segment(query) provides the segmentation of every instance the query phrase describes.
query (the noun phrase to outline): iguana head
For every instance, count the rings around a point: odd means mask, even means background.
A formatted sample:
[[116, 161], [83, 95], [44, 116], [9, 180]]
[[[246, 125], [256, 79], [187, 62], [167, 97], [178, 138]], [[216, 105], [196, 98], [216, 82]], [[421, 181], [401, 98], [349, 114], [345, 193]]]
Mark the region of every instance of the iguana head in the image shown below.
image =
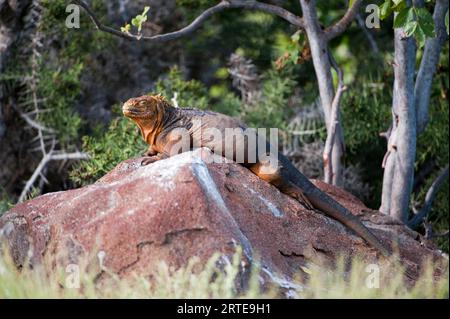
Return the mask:
[[137, 119], [151, 119], [156, 120], [161, 117], [162, 117], [165, 107], [168, 103], [163, 96], [158, 94], [153, 96], [147, 95], [131, 98], [123, 104], [122, 111], [125, 116], [134, 120]]
[[154, 143], [155, 137], [159, 134], [163, 127], [164, 120], [168, 110], [171, 106], [162, 95], [146, 95], [130, 99], [124, 103], [122, 109], [124, 116], [125, 116], [131, 119], [139, 126], [142, 136], [147, 143], [152, 145]]

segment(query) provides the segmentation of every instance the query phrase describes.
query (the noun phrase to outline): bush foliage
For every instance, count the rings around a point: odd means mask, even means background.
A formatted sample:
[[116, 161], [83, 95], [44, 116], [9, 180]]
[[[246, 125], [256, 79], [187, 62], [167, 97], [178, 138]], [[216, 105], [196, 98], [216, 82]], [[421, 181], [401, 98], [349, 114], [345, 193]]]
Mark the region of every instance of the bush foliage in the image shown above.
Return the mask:
[[[160, 93], [170, 100], [175, 99], [181, 107], [194, 107], [216, 111], [240, 118], [251, 127], [277, 127], [285, 134], [289, 134], [289, 120], [317, 99], [317, 85], [311, 60], [302, 54], [306, 46], [303, 35], [290, 28], [282, 19], [256, 11], [243, 11], [239, 14], [232, 9], [213, 16], [191, 38], [179, 40], [187, 61], [184, 65], [168, 67], [166, 72], [148, 86], [148, 94]], [[77, 185], [92, 183], [111, 169], [122, 160], [142, 154], [146, 148], [135, 125], [121, 116], [120, 105], [114, 105], [114, 115], [110, 122], [95, 126], [78, 112], [77, 103], [83, 91], [82, 78], [89, 71], [89, 62], [95, 53], [112, 48], [117, 39], [96, 30], [87, 16], [81, 14], [81, 29], [69, 29], [64, 26], [66, 0], [44, 0], [45, 12], [40, 30], [46, 38], [53, 39], [55, 49], [44, 53], [36, 71], [39, 78], [38, 94], [47, 100], [46, 107], [50, 110], [38, 119], [45, 125], [56, 130], [59, 142], [66, 149], [82, 149], [91, 155], [91, 159], [74, 165], [70, 175]], [[393, 74], [392, 65], [393, 42], [391, 29], [383, 27], [373, 36], [379, 47], [378, 54], [369, 49], [369, 43], [361, 30], [354, 26], [330, 44], [338, 63], [342, 66], [349, 89], [345, 94], [342, 103], [342, 116], [346, 145], [346, 164], [356, 165], [362, 169], [362, 179], [371, 186], [372, 192], [367, 204], [376, 209], [380, 205], [382, 174], [381, 164], [386, 148], [386, 141], [378, 135], [387, 130], [391, 121], [392, 85]], [[416, 169], [417, 174], [425, 167], [430, 165], [434, 168], [415, 189], [412, 203], [418, 207], [422, 204], [427, 190], [441, 169], [448, 164], [448, 45], [446, 43], [433, 85], [430, 109], [430, 121], [425, 131], [418, 139]], [[228, 60], [231, 54], [236, 52], [252, 60], [261, 77], [259, 98], [247, 106], [241, 98], [238, 90], [232, 86]], [[448, 230], [448, 181], [437, 196], [429, 220], [437, 232]], [[334, 0], [318, 4], [318, 14], [322, 22], [327, 25], [343, 14], [344, 7], [340, 1]], [[189, 22], [198, 12], [216, 2], [207, 0], [198, 1], [177, 0], [183, 14]], [[3, 76], [13, 79], [29, 75], [30, 64], [17, 59], [17, 66]], [[90, 3], [99, 16], [107, 15], [104, 1], [95, 0]], [[287, 1], [285, 7], [299, 13], [298, 1]], [[448, 237], [438, 238], [441, 248], [448, 252]], [[325, 139], [323, 132], [314, 136], [311, 142]], [[288, 57], [281, 67], [277, 63], [286, 53]]]

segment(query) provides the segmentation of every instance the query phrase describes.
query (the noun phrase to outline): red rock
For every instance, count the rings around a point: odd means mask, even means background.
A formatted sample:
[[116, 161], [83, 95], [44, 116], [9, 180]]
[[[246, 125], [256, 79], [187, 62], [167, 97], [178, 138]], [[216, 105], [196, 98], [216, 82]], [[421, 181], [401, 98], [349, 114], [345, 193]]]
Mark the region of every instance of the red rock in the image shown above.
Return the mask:
[[[338, 255], [352, 257], [357, 255], [368, 261], [376, 261], [379, 256], [376, 251], [338, 222], [319, 213], [305, 209], [300, 203], [281, 193], [274, 187], [260, 179], [244, 167], [230, 162], [210, 163], [215, 156], [205, 149], [183, 154], [142, 167], [139, 159], [131, 159], [123, 162], [94, 184], [79, 189], [47, 194], [15, 206], [0, 219], [0, 236], [6, 237], [16, 264], [21, 265], [30, 255], [32, 263], [39, 263], [45, 255], [64, 256], [75, 262], [79, 255], [102, 252], [104, 266], [123, 277], [135, 272], [145, 275], [150, 273], [162, 259], [174, 267], [183, 266], [193, 255], [205, 260], [216, 250], [228, 256], [233, 253], [236, 245], [242, 245], [247, 262], [251, 262], [256, 253], [259, 257], [264, 276], [282, 285], [289, 286], [291, 276], [312, 263], [324, 267], [330, 267]], [[436, 260], [442, 259], [440, 252], [423, 246], [418, 240], [421, 236], [386, 216], [366, 208], [362, 202], [344, 191], [316, 180], [317, 186], [328, 193], [361, 218], [387, 246], [396, 240], [403, 262], [412, 270], [419, 270], [422, 259], [429, 256]]]

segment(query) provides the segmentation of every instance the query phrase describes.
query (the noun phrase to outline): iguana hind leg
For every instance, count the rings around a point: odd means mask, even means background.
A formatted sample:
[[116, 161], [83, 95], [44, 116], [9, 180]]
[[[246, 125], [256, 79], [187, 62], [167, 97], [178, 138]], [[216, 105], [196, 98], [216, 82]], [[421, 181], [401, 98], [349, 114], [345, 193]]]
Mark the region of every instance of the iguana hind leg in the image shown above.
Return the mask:
[[290, 182], [285, 182], [284, 184], [278, 187], [282, 192], [292, 197], [300, 202], [304, 206], [309, 210], [314, 210], [314, 207], [310, 201], [299, 187], [294, 184]]
[[[280, 172], [281, 172], [280, 167], [278, 163], [264, 162], [260, 162], [248, 167], [252, 172], [262, 179], [272, 184], [277, 187], [280, 191], [289, 196], [290, 196], [298, 201], [309, 210], [313, 210], [315, 208], [304, 193], [301, 188], [291, 182], [282, 176]], [[276, 164], [277, 166], [273, 165]]]
[[298, 186], [289, 181], [282, 173], [282, 166], [277, 163], [276, 166], [270, 166], [271, 164], [265, 162], [255, 164], [249, 167], [251, 171], [261, 178], [276, 186], [280, 191], [296, 199], [310, 209], [316, 208], [323, 212], [327, 215], [339, 221], [364, 239], [374, 247], [378, 249], [384, 256], [389, 257], [391, 254], [371, 231], [365, 227], [357, 217], [353, 215], [345, 208], [337, 202], [314, 186], [310, 186], [310, 189], [306, 193]]

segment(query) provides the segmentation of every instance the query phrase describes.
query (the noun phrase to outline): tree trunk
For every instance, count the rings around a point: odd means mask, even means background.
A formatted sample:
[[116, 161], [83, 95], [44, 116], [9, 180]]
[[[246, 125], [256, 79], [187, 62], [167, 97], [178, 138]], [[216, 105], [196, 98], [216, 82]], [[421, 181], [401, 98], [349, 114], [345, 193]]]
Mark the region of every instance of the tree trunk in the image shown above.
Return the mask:
[[394, 142], [395, 138], [391, 135], [388, 140], [388, 149], [384, 165], [384, 171], [382, 187], [382, 192], [381, 205], [379, 211], [387, 215], [390, 215], [391, 203], [392, 186], [394, 175], [395, 169], [396, 157], [391, 146]]
[[448, 0], [437, 0], [433, 17], [435, 23], [436, 33], [436, 37], [427, 39], [426, 42], [422, 59], [415, 86], [415, 103], [417, 118], [417, 133], [420, 134], [425, 128], [428, 121], [428, 113], [430, 98], [432, 82], [439, 60], [441, 50], [448, 37], [446, 30], [444, 19], [449, 6]]
[[[444, 19], [449, 6], [448, 0], [437, 0], [433, 16], [436, 30], [436, 37], [427, 39], [417, 78], [414, 85], [415, 61], [416, 51], [414, 39], [404, 39], [402, 29], [395, 29], [395, 76], [393, 100], [393, 121], [391, 133], [388, 142], [388, 149], [385, 161], [383, 183], [382, 200], [380, 211], [406, 223], [408, 218], [410, 199], [414, 178], [414, 169], [417, 135], [424, 130], [428, 121], [428, 113], [433, 77], [437, 67], [441, 50], [448, 37], [446, 30]], [[417, 7], [424, 4], [420, 1], [416, 1]]]
[[[321, 28], [317, 17], [316, 8], [316, 4], [314, 0], [300, 0], [303, 16], [305, 30], [307, 35], [311, 51], [315, 71], [317, 79], [322, 107], [324, 112], [327, 129], [327, 134], [332, 134], [329, 131], [330, 125], [329, 125], [332, 102], [335, 95], [331, 70], [331, 66], [328, 53], [328, 43]], [[336, 136], [333, 143], [331, 160], [332, 164], [332, 177], [325, 168], [325, 182], [337, 185], [342, 185], [342, 176], [343, 166], [342, 159], [344, 152], [343, 132], [341, 124], [339, 122], [336, 127]], [[331, 163], [324, 163], [324, 166], [331, 165]]]
[[414, 174], [414, 167], [416, 151], [416, 114], [414, 102], [414, 86], [415, 56], [416, 52], [415, 43], [413, 38], [403, 38], [404, 34], [402, 29], [395, 29], [394, 33], [395, 49], [394, 76], [393, 116], [393, 127], [389, 138], [388, 147], [388, 157], [385, 168], [385, 179], [383, 183], [382, 205], [380, 210], [403, 222], [407, 222], [409, 210], [410, 197], [412, 189]]

